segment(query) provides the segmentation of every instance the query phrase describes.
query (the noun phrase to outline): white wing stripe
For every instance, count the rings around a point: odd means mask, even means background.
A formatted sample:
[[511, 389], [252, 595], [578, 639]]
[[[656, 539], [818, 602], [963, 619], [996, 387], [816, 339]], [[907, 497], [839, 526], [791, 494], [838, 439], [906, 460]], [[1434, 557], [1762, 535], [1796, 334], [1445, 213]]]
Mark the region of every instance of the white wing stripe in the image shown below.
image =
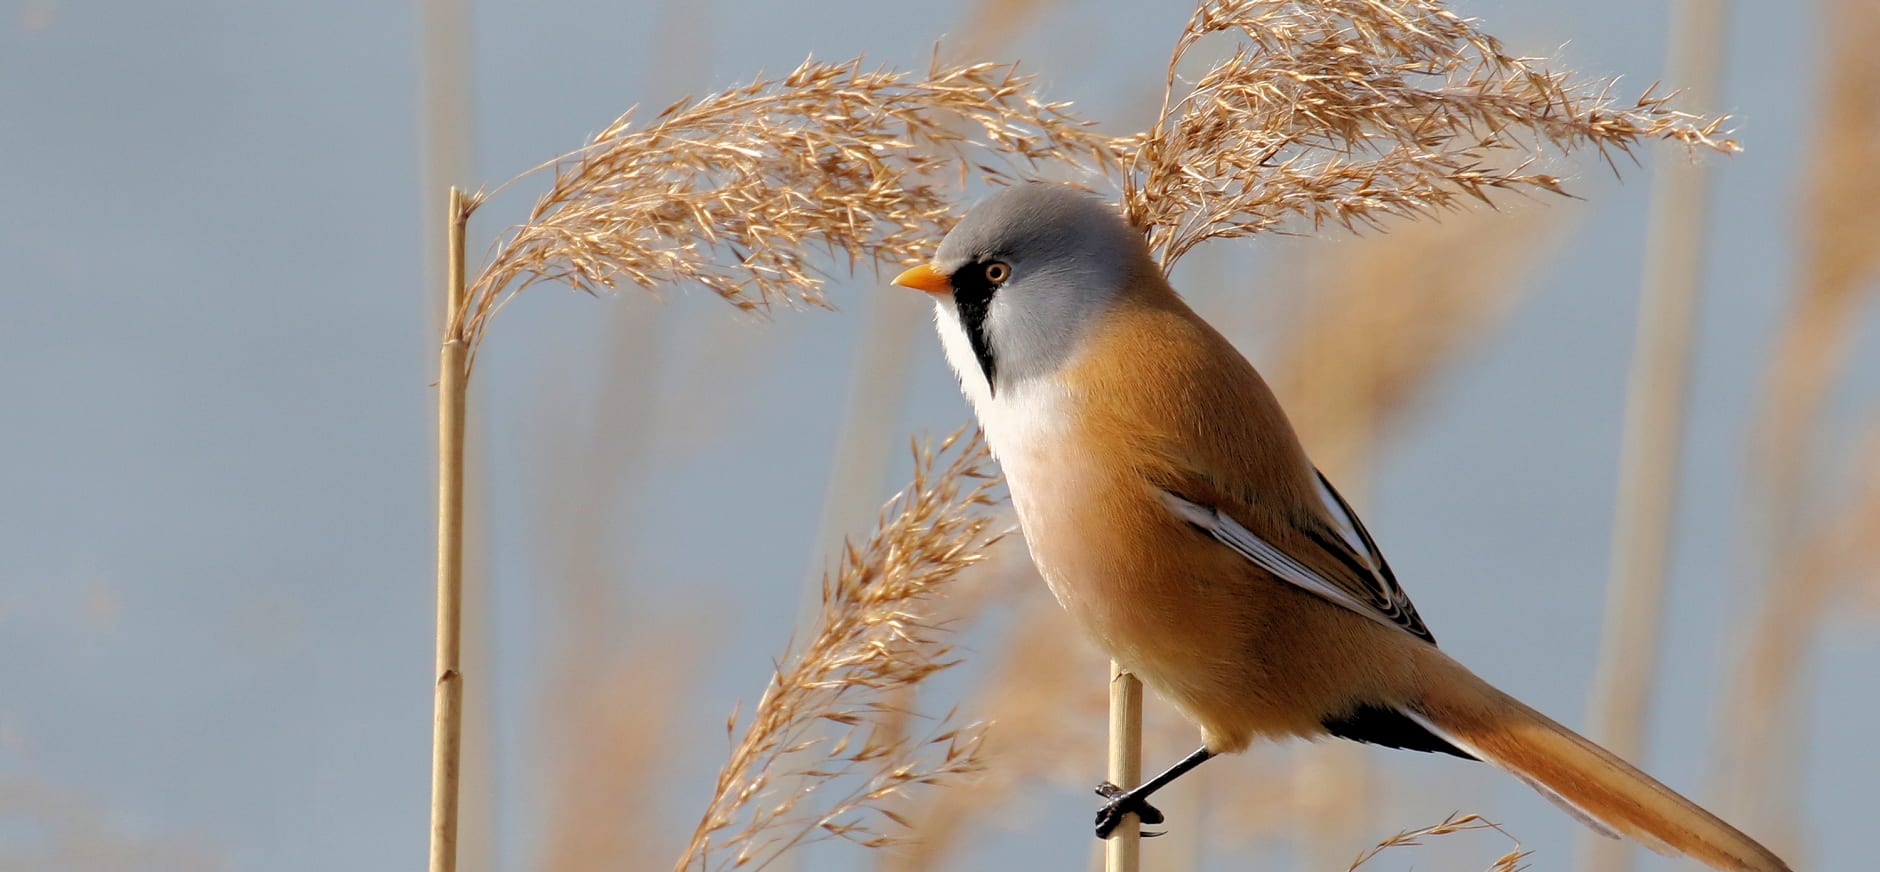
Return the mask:
[[1405, 628], [1303, 565], [1293, 558], [1263, 540], [1232, 518], [1164, 490], [1159, 493], [1164, 503], [1180, 518], [1208, 532], [1211, 536], [1275, 576], [1381, 624], [1399, 630]]
[[1349, 547], [1354, 555], [1358, 555], [1374, 572], [1377, 568], [1370, 547], [1358, 530], [1355, 521], [1351, 518], [1342, 502], [1330, 489], [1322, 476], [1315, 475], [1314, 480], [1317, 493], [1328, 512], [1329, 516], [1335, 520], [1338, 531]]

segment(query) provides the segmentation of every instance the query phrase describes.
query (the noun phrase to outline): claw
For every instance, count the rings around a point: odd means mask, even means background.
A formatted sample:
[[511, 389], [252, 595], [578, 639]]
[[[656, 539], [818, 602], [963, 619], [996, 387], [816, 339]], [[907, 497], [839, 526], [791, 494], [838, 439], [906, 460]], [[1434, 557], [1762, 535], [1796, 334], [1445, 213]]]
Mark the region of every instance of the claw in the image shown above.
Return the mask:
[[[1106, 781], [1096, 786], [1095, 793], [1110, 801], [1098, 811], [1095, 821], [1095, 830], [1098, 837], [1107, 839], [1127, 814], [1135, 814], [1142, 824], [1159, 824], [1165, 821], [1165, 815], [1142, 798]], [[1141, 833], [1145, 837], [1160, 836], [1163, 832]]]

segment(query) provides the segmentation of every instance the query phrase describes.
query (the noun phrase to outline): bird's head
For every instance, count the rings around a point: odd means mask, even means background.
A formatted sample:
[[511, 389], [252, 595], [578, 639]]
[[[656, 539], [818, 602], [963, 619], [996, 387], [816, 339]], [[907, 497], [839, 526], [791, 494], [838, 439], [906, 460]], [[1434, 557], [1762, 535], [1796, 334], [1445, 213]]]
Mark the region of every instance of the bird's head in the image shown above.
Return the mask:
[[[1126, 222], [1116, 210], [1088, 193], [1059, 184], [1027, 183], [1006, 189], [973, 207], [944, 238], [932, 262], [902, 272], [893, 283], [928, 293], [937, 302], [939, 327], [952, 359], [963, 341], [991, 393], [1012, 382], [1054, 372], [1073, 357], [1088, 326], [1145, 273], [1158, 275], [1142, 234]], [[955, 359], [963, 380], [971, 374]]]

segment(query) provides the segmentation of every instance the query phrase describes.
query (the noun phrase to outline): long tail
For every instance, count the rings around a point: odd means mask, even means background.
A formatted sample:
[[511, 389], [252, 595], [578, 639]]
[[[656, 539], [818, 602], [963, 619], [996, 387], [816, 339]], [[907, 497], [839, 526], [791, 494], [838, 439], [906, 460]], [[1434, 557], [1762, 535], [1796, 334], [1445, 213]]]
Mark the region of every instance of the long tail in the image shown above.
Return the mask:
[[1492, 686], [1446, 656], [1439, 655], [1441, 675], [1431, 675], [1424, 696], [1405, 713], [1430, 731], [1479, 759], [1507, 770], [1589, 825], [1609, 835], [1627, 835], [1660, 854], [1689, 856], [1714, 868], [1734, 872], [1791, 872], [1790, 866], [1761, 844], [1611, 753]]

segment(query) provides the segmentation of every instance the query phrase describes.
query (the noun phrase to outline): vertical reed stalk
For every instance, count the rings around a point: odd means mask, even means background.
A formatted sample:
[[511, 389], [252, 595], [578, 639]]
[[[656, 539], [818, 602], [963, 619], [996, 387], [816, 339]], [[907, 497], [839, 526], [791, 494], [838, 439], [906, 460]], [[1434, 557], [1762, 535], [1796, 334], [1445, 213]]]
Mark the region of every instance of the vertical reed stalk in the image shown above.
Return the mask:
[[[1142, 782], [1142, 715], [1143, 689], [1141, 681], [1112, 661], [1109, 689], [1108, 781], [1129, 790]], [[1134, 814], [1125, 816], [1105, 843], [1105, 872], [1140, 872], [1140, 821]]]
[[[1692, 342], [1701, 275], [1706, 186], [1703, 168], [1684, 154], [1663, 162], [1654, 178], [1635, 348], [1628, 390], [1603, 635], [1591, 708], [1591, 736], [1621, 757], [1636, 761], [1643, 756], [1650, 697], [1659, 660], [1666, 578], [1674, 520]], [[1728, 9], [1724, 0], [1680, 0], [1674, 5], [1667, 77], [1693, 92], [1688, 99], [1700, 106], [1710, 101], [1719, 73]], [[1630, 844], [1586, 833], [1581, 835], [1580, 868], [1589, 872], [1626, 872], [1635, 856]]]
[[[472, 174], [473, 113], [469, 0], [420, 0], [420, 112], [423, 124], [420, 201], [423, 214], [430, 214], [436, 203], [447, 200], [450, 186], [467, 184]], [[460, 819], [470, 837], [459, 844], [459, 866], [468, 872], [489, 872], [494, 866], [493, 736], [490, 707], [486, 704], [467, 706], [464, 715]], [[476, 419], [466, 420], [464, 529], [467, 546], [463, 554], [463, 608], [466, 619], [462, 630], [463, 668], [480, 673], [488, 661], [487, 570], [480, 544], [486, 541], [484, 504], [475, 495], [486, 492], [476, 477], [481, 432]], [[433, 253], [445, 248], [449, 222], [422, 221], [423, 287], [432, 289], [444, 280], [442, 265]], [[428, 294], [417, 294], [429, 335], [443, 336], [445, 313]], [[433, 349], [423, 348], [423, 368], [429, 371]]]
[[432, 774], [430, 872], [455, 872], [456, 861], [463, 696], [463, 677], [460, 671], [463, 566], [464, 450], [467, 346], [461, 328], [466, 298], [464, 275], [464, 239], [467, 216], [461, 190], [453, 186], [448, 194], [446, 302], [438, 384], [439, 439], [436, 664]]

